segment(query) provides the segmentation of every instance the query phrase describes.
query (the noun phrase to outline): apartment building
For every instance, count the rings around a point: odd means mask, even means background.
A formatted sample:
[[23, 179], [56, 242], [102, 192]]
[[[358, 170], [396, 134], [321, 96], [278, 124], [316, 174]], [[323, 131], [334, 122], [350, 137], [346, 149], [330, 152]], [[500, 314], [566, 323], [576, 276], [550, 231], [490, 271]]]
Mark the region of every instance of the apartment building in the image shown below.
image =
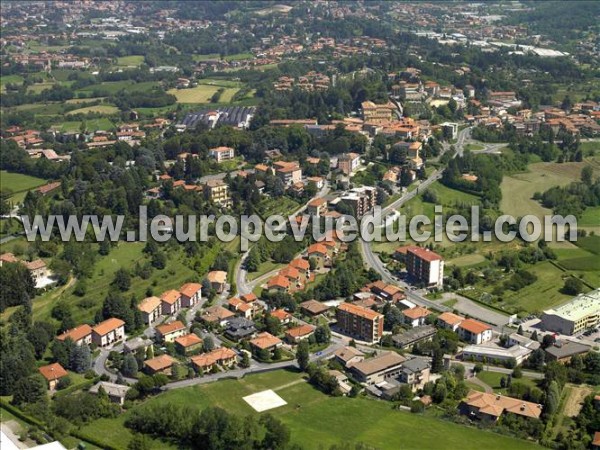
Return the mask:
[[353, 189], [332, 202], [335, 205], [343, 204], [351, 208], [355, 217], [360, 218], [372, 209], [376, 204], [376, 189], [372, 187], [364, 186]]
[[215, 148], [209, 149], [209, 156], [215, 159], [219, 163], [225, 161], [230, 160], [235, 158], [235, 152], [234, 148], [224, 146], [220, 146]]
[[384, 316], [370, 309], [349, 303], [341, 303], [336, 310], [337, 326], [339, 330], [343, 333], [360, 340], [372, 343], [380, 340], [383, 333]]
[[227, 184], [222, 180], [215, 179], [207, 181], [204, 186], [204, 191], [207, 198], [214, 203], [222, 207], [226, 208], [231, 207], [232, 202], [229, 193], [229, 188]]
[[406, 265], [409, 275], [415, 278], [429, 287], [442, 288], [443, 284], [444, 262], [441, 256], [430, 250], [419, 247], [408, 247], [406, 254]]
[[117, 341], [124, 339], [125, 335], [125, 322], [116, 318], [110, 318], [100, 323], [92, 328], [92, 342], [98, 346], [103, 347], [111, 344]]
[[395, 107], [391, 102], [384, 104], [376, 104], [371, 101], [366, 101], [361, 103], [363, 119], [366, 122], [389, 121], [392, 120]]
[[344, 153], [338, 157], [337, 167], [340, 171], [346, 175], [350, 175], [356, 171], [360, 165], [360, 155], [356, 153]]
[[297, 183], [301, 182], [302, 176], [302, 171], [298, 162], [296, 161], [292, 162], [278, 161], [273, 164], [275, 171], [275, 175], [282, 181], [284, 185], [288, 186]]
[[581, 332], [589, 328], [597, 327], [600, 323], [600, 288], [588, 293], [579, 295], [575, 297], [568, 302], [556, 308], [550, 309], [543, 312], [541, 325], [543, 330], [557, 332], [566, 335], [573, 335]]

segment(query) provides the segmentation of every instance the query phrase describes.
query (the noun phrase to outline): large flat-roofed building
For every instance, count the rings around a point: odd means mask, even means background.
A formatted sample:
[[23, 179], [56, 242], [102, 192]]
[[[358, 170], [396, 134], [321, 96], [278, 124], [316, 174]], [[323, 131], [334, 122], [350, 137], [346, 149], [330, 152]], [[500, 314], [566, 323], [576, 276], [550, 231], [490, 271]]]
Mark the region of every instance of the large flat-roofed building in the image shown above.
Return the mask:
[[372, 358], [354, 364], [350, 369], [353, 373], [358, 381], [365, 384], [370, 385], [376, 384], [391, 378], [397, 378], [400, 374], [402, 370], [402, 365], [407, 359], [395, 352], [386, 352]]
[[337, 325], [340, 331], [350, 336], [363, 341], [370, 342], [375, 342], [380, 340], [383, 333], [383, 326], [384, 316], [370, 309], [349, 303], [341, 303], [336, 310]]
[[436, 287], [441, 288], [443, 284], [444, 262], [441, 256], [427, 249], [415, 246], [407, 249], [406, 258], [406, 266], [409, 274], [425, 284], [429, 287]]
[[586, 329], [595, 327], [600, 324], [600, 288], [586, 294], [581, 294], [575, 297], [567, 303], [555, 308], [544, 311], [541, 320], [541, 325], [543, 330], [557, 332], [566, 335], [574, 335]]

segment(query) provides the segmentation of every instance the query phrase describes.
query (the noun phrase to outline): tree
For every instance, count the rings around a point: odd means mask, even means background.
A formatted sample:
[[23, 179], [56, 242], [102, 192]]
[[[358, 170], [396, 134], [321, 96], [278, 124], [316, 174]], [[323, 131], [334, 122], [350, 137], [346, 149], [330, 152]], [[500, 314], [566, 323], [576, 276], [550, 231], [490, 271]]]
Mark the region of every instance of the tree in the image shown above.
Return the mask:
[[71, 354], [76, 345], [69, 337], [63, 341], [56, 339], [53, 342], [51, 346], [51, 352], [54, 360], [67, 369], [70, 365], [71, 361]]
[[442, 372], [444, 367], [443, 356], [443, 352], [441, 349], [437, 349], [433, 351], [432, 365], [432, 369], [431, 369], [433, 373], [438, 373]]
[[281, 324], [278, 318], [269, 315], [267, 316], [266, 316], [264, 321], [265, 325], [265, 330], [269, 333], [275, 336], [279, 334], [281, 330]]
[[473, 369], [473, 371], [476, 375], [477, 374], [483, 371], [484, 367], [483, 368], [483, 364], [478, 362], [479, 363], [476, 363]]
[[280, 347], [276, 347], [274, 351], [273, 352], [273, 359], [274, 361], [278, 361], [282, 359], [282, 351]]
[[35, 284], [27, 267], [19, 262], [14, 263], [5, 263], [0, 268], [0, 285], [3, 287], [0, 290], [0, 312], [3, 312], [7, 307], [27, 304], [35, 295]]
[[302, 340], [299, 344], [296, 351], [296, 358], [299, 366], [302, 371], [304, 371], [308, 368], [310, 355], [309, 350], [309, 345], [306, 340]]
[[556, 339], [554, 335], [550, 334], [545, 334], [542, 340], [541, 346], [544, 350], [545, 349], [552, 346], [555, 343]]
[[581, 174], [581, 181], [585, 184], [591, 186], [593, 182], [593, 170], [591, 166], [586, 166], [582, 169]]
[[242, 358], [240, 363], [240, 367], [245, 368], [251, 367], [250, 366], [251, 362], [248, 353], [244, 351], [243, 353], [242, 351]]
[[140, 433], [136, 433], [132, 438], [128, 444], [127, 450], [151, 450], [152, 446], [149, 438], [145, 435]]
[[584, 285], [582, 281], [578, 278], [572, 277], [568, 277], [565, 281], [562, 291], [564, 294], [571, 295], [575, 296], [584, 291]]
[[544, 413], [545, 413], [546, 417], [551, 417], [557, 410], [559, 405], [560, 399], [560, 391], [558, 385], [556, 381], [552, 381], [548, 387], [546, 398]]
[[54, 334], [54, 328], [51, 324], [44, 322], [36, 322], [33, 327], [29, 330], [27, 334], [27, 338], [33, 346], [35, 353], [37, 359], [41, 359], [45, 353], [46, 349]]
[[290, 431], [282, 422], [268, 413], [260, 418], [260, 422], [265, 428], [265, 434], [262, 443], [262, 448], [269, 449], [282, 449], [286, 447], [290, 439]]
[[46, 393], [46, 383], [42, 376], [38, 374], [19, 379], [15, 384], [12, 403], [18, 406], [24, 403], [34, 403], [45, 397]]
[[68, 367], [74, 371], [78, 373], [83, 373], [91, 368], [91, 352], [89, 346], [85, 344], [73, 347], [70, 356], [70, 363]]
[[128, 271], [122, 268], [121, 268], [116, 271], [114, 279], [112, 284], [122, 291], [126, 291], [130, 289], [131, 283], [131, 277]]
[[209, 352], [213, 350], [214, 348], [214, 341], [212, 337], [212, 336], [209, 335], [205, 337], [203, 341], [203, 351], [205, 352]]
[[317, 343], [322, 344], [330, 343], [329, 342], [331, 338], [331, 332], [328, 325], [326, 323], [325, 325], [321, 325], [316, 328], [314, 333], [315, 337]]
[[121, 371], [125, 377], [134, 377], [137, 373], [139, 369], [138, 364], [133, 354], [129, 353], [124, 356], [122, 367], [121, 365]]

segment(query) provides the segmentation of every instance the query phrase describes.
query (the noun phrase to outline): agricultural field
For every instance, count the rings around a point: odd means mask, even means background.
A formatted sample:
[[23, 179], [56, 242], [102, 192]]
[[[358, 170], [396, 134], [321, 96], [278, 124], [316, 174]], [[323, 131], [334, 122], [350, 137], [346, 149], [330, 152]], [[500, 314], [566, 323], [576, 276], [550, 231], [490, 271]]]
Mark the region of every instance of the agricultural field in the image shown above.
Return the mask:
[[8, 84], [22, 84], [24, 80], [24, 78], [20, 75], [3, 75], [0, 79], [0, 89], [3, 93], [5, 90], [5, 85]]
[[46, 183], [45, 180], [32, 176], [4, 171], [0, 171], [0, 188], [3, 192], [5, 190], [10, 190], [13, 194], [11, 198], [12, 202], [18, 202], [22, 201], [28, 191]]
[[[217, 85], [209, 85], [201, 84], [195, 87], [186, 89], [172, 89], [166, 92], [175, 96], [178, 103], [182, 103], [205, 104], [210, 103], [211, 97], [222, 87]], [[237, 88], [228, 88], [226, 87], [219, 100], [219, 103], [226, 103], [230, 102], [232, 97], [239, 89]]]
[[81, 93], [88, 94], [98, 90], [109, 95], [115, 94], [121, 90], [125, 89], [131, 92], [146, 92], [158, 86], [157, 82], [150, 81], [137, 83], [130, 80], [124, 81], [106, 81], [98, 84], [90, 85], [76, 91], [76, 94]]
[[47, 81], [49, 82], [37, 83], [33, 84], [27, 87], [27, 93], [33, 93], [38, 94], [46, 90], [52, 89], [55, 83], [51, 81]]
[[109, 115], [111, 115], [119, 112], [119, 110], [116, 106], [108, 105], [95, 105], [93, 106], [85, 107], [68, 112], [67, 115], [94, 113]]
[[[270, 411], [291, 428], [291, 441], [308, 449], [327, 448], [334, 444], [363, 442], [380, 449], [411, 449], [434, 448], [443, 440], [445, 449], [459, 449], [464, 450], [484, 448], [507, 449], [513, 450], [539, 448], [534, 444], [512, 438], [444, 421], [425, 415], [417, 415], [402, 411], [394, 411], [390, 403], [361, 398], [331, 397], [320, 392], [305, 381], [302, 374], [294, 371], [280, 370], [261, 374], [251, 375], [239, 380], [228, 380], [169, 391], [147, 400], [146, 404], [174, 404], [195, 407], [200, 410], [208, 406], [218, 406], [232, 413], [243, 415], [258, 414], [241, 398], [270, 388], [286, 401], [286, 405]], [[121, 448], [126, 447], [132, 433], [123, 426], [129, 412], [116, 419], [100, 419], [81, 428], [82, 436], [101, 436], [106, 443]]]
[[[115, 124], [107, 118], [99, 118], [97, 119], [91, 119], [85, 120], [86, 129], [90, 132], [98, 131], [99, 130], [110, 131], [115, 129]], [[65, 121], [57, 124], [52, 127], [57, 130], [63, 132], [79, 132], [81, 128], [82, 121]]]

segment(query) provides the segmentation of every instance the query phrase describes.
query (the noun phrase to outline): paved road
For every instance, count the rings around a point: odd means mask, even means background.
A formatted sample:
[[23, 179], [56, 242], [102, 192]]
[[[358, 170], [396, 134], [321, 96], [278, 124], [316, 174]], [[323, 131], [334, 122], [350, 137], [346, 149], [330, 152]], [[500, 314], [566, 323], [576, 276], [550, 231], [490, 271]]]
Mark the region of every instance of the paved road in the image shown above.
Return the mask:
[[[251, 293], [259, 280], [258, 278], [252, 282], [247, 282], [247, 272], [244, 268], [244, 262], [250, 252], [248, 251], [242, 255], [235, 268], [236, 273], [235, 274], [236, 286], [238, 294], [241, 295]], [[329, 184], [326, 180], [322, 189], [318, 192], [316, 196], [312, 198], [288, 216], [294, 216], [300, 214], [314, 198], [320, 198], [326, 196], [330, 189]]]
[[[493, 366], [489, 366], [484, 364], [484, 370], [492, 372], [507, 374], [512, 374], [513, 369], [508, 369], [503, 367]], [[544, 378], [544, 373], [536, 372], [525, 370], [522, 371], [524, 377], [526, 377], [538, 380]], [[453, 364], [461, 364], [467, 369], [472, 371], [476, 364], [477, 363], [468, 362], [452, 359], [451, 362]]]

